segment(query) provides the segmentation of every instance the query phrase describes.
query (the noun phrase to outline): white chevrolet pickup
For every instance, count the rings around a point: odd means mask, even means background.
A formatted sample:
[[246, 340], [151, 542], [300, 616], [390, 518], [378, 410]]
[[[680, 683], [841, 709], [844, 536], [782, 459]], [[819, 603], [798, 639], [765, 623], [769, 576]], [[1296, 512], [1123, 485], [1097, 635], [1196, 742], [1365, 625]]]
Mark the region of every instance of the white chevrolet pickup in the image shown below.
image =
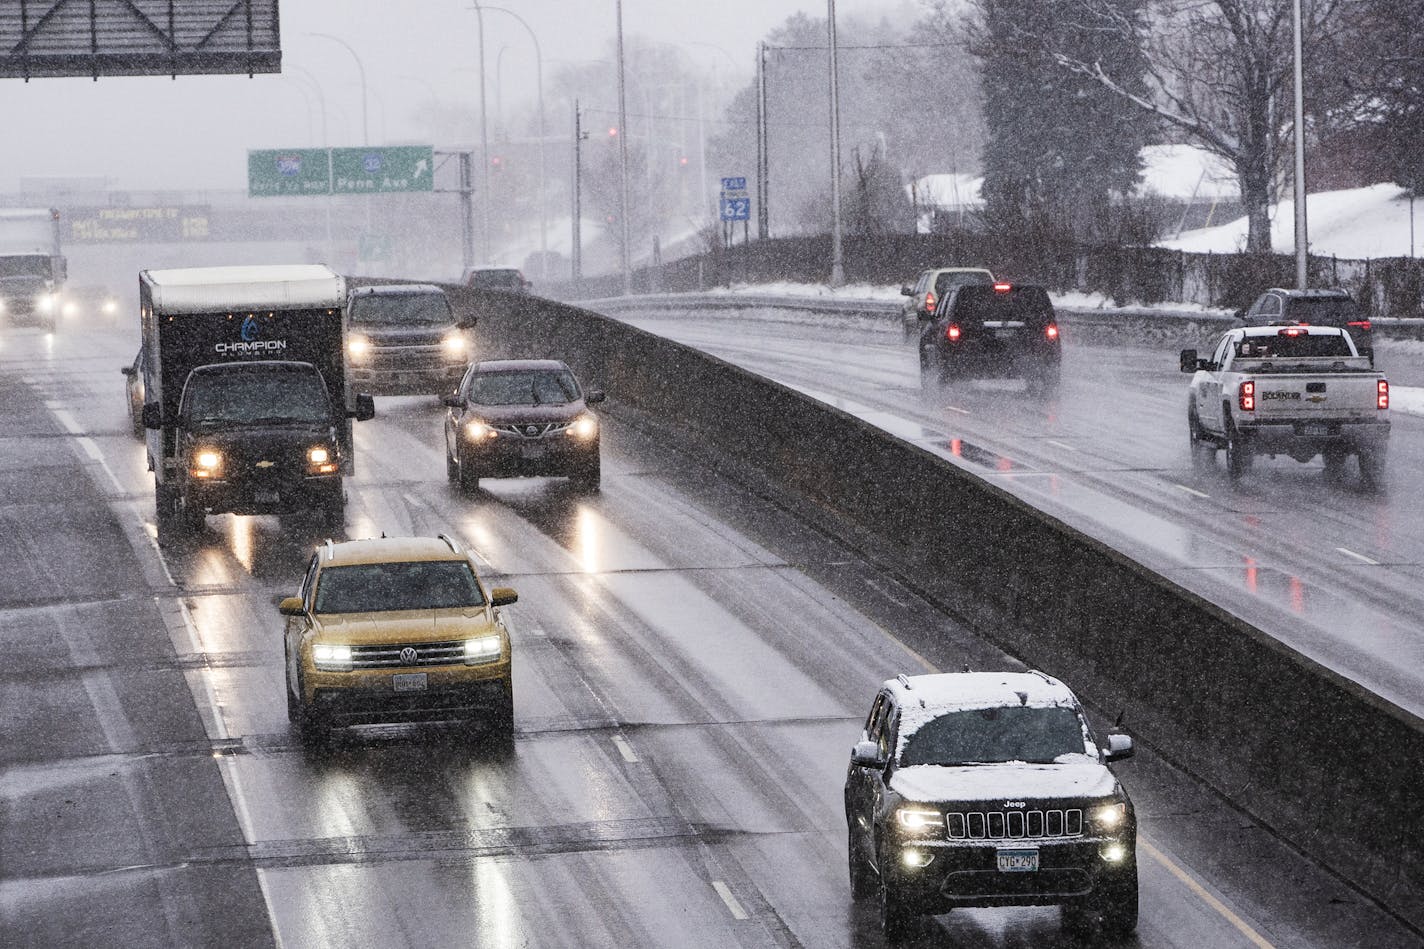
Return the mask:
[[1384, 376], [1372, 369], [1368, 357], [1359, 355], [1348, 334], [1340, 328], [1302, 325], [1273, 325], [1232, 329], [1223, 335], [1208, 358], [1199, 358], [1195, 349], [1181, 351], [1181, 371], [1193, 373], [1188, 404], [1188, 421], [1193, 462], [1200, 467], [1211, 464], [1217, 449], [1225, 449], [1228, 474], [1234, 480], [1249, 470], [1254, 455], [1286, 455], [1303, 462], [1322, 455], [1328, 477], [1337, 479], [1350, 455], [1357, 456], [1362, 482], [1372, 489], [1381, 485], [1389, 432], [1389, 385]]

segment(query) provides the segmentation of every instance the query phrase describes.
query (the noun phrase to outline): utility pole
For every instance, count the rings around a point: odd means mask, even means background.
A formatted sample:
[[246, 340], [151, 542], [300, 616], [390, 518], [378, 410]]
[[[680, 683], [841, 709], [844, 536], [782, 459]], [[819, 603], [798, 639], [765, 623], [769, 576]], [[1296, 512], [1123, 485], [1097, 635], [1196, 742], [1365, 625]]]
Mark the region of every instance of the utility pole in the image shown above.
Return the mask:
[[1306, 207], [1306, 189], [1304, 159], [1303, 73], [1302, 56], [1302, 23], [1301, 0], [1294, 0], [1293, 7], [1294, 35], [1294, 103], [1295, 179], [1294, 186], [1296, 273], [1298, 289], [1308, 289], [1308, 241]]
[[768, 128], [765, 66], [766, 62], [766, 45], [764, 41], [758, 44], [757, 73], [757, 198], [758, 238], [766, 240], [769, 236], [769, 211], [768, 206], [769, 172], [767, 132]]
[[836, 79], [836, 0], [826, 0], [826, 28], [830, 44], [830, 286], [841, 286], [846, 285], [846, 271], [840, 250], [840, 85]]
[[631, 296], [632, 288], [631, 255], [629, 217], [628, 136], [626, 102], [625, 59], [622, 8], [622, 0], [616, 1], [618, 95], [620, 167], [620, 194], [621, 260], [623, 275], [623, 293]]
[[490, 161], [486, 109], [486, 86], [485, 75], [486, 71], [483, 20], [483, 11], [478, 0], [473, 0], [477, 19], [479, 63], [480, 124], [482, 169], [481, 176], [481, 246], [484, 263], [492, 262], [490, 223]]
[[581, 280], [582, 254], [581, 229], [581, 145], [584, 136], [581, 126], [580, 103], [576, 98], [574, 102], [573, 159], [572, 213], [571, 224], [571, 279], [576, 283]]

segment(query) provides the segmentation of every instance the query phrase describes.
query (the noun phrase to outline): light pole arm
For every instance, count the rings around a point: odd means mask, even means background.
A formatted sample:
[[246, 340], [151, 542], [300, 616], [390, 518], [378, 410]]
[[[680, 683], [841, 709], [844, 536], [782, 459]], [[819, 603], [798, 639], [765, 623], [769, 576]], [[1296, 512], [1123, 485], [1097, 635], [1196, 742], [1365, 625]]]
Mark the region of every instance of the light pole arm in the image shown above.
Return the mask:
[[325, 33], [308, 33], [309, 36], [327, 39], [337, 43], [347, 50], [352, 56], [357, 66], [360, 79], [362, 94], [362, 117], [363, 145], [370, 145], [369, 128], [369, 117], [366, 73], [361, 57], [351, 45], [339, 37]]

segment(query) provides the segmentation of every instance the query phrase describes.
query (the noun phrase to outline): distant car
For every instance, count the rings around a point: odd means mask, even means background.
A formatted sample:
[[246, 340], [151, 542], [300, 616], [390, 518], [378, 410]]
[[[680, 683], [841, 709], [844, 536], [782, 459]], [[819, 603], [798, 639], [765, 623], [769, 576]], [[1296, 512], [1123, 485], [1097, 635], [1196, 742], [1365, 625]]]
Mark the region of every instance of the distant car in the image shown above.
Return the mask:
[[347, 349], [351, 381], [368, 393], [384, 395], [443, 395], [453, 389], [469, 364], [474, 343], [469, 331], [474, 325], [474, 318], [458, 319], [443, 289], [432, 284], [392, 284], [356, 288], [348, 296], [349, 327]]
[[1265, 291], [1240, 315], [1247, 326], [1259, 326], [1290, 322], [1305, 325], [1338, 327], [1348, 331], [1360, 354], [1367, 357], [1373, 366], [1372, 323], [1348, 291], [1339, 288], [1325, 289], [1294, 289], [1272, 288]]
[[956, 907], [1061, 905], [1065, 924], [1077, 930], [1100, 927], [1113, 937], [1132, 933], [1139, 919], [1135, 812], [1127, 793], [1106, 764], [1133, 756], [1133, 741], [1128, 735], [1112, 734], [1100, 745], [1073, 694], [1064, 683], [1041, 672], [1015, 673], [969, 672], [899, 677], [882, 683], [851, 756], [844, 791], [850, 885], [854, 899], [876, 898], [886, 939], [897, 942], [909, 934], [919, 915], [947, 912]]
[[1016, 377], [1024, 379], [1030, 391], [1041, 394], [1055, 391], [1060, 378], [1061, 342], [1055, 311], [1044, 287], [1000, 282], [984, 285], [960, 285], [940, 301], [933, 320], [923, 325], [919, 346], [921, 389], [931, 394], [962, 380], [979, 377]]
[[475, 363], [469, 369], [456, 392], [446, 397], [445, 444], [448, 478], [466, 492], [477, 490], [481, 478], [551, 475], [568, 477], [578, 486], [591, 490], [599, 487], [601, 474], [599, 419], [587, 407], [605, 400], [603, 391], [584, 392], [568, 365], [556, 360], [505, 360]]
[[470, 551], [442, 534], [437, 537], [382, 538], [323, 544], [312, 556], [298, 595], [281, 600], [278, 611], [286, 618], [284, 636], [287, 712], [304, 741], [319, 742], [336, 726], [396, 721], [459, 720], [478, 724], [500, 741], [513, 739], [512, 645], [499, 608], [517, 601], [517, 592], [508, 588], [486, 589]]
[[116, 322], [120, 311], [120, 302], [118, 296], [107, 287], [96, 285], [78, 285], [70, 284], [65, 287], [61, 312], [67, 318], [79, 318], [87, 324], [107, 323], [111, 324]]
[[142, 415], [146, 392], [145, 371], [145, 348], [141, 346], [131, 365], [123, 366], [121, 371], [125, 377], [126, 400], [133, 436], [141, 441], [145, 436], [145, 430], [142, 420]]
[[907, 298], [902, 307], [902, 332], [905, 343], [919, 338], [923, 323], [932, 319], [939, 302], [958, 286], [973, 284], [992, 284], [995, 278], [989, 270], [981, 268], [937, 268], [923, 271], [913, 286], [902, 287], [900, 293]]
[[520, 269], [509, 267], [479, 267], [466, 271], [462, 283], [471, 288], [517, 293], [527, 293], [532, 287], [532, 282], [528, 281]]

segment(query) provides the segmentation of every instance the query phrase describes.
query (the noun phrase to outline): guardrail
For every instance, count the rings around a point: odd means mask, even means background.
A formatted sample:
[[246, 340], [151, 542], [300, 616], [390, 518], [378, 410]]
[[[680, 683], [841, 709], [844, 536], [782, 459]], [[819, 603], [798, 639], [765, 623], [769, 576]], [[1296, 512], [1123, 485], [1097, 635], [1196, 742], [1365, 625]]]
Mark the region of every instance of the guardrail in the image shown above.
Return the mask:
[[638, 425], [651, 418], [663, 434], [708, 463], [744, 480], [766, 479], [806, 499], [802, 513], [1026, 663], [1060, 675], [1097, 708], [1129, 708], [1133, 733], [1298, 847], [1346, 878], [1417, 929], [1424, 928], [1424, 802], [1424, 721], [1278, 642], [1255, 627], [945, 459], [893, 437], [868, 423], [717, 358], [589, 311], [537, 298], [521, 298], [451, 287], [457, 309], [478, 314], [481, 352], [495, 356], [560, 357], [610, 395], [610, 411]]

